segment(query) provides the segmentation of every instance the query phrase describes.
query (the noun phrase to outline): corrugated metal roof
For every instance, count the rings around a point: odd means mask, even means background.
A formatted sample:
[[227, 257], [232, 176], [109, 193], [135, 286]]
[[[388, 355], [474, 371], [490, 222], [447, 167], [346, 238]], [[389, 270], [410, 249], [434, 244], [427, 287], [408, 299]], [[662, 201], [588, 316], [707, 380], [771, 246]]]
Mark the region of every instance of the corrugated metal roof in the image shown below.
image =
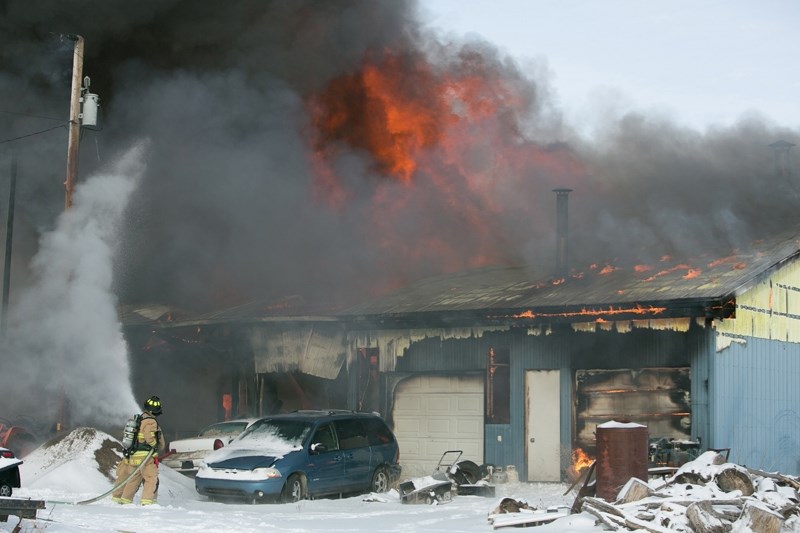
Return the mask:
[[686, 306], [701, 306], [710, 302], [719, 302], [737, 295], [782, 263], [795, 257], [800, 249], [798, 234], [792, 233], [767, 242], [755, 243], [752, 248], [723, 257], [699, 259], [693, 263], [666, 258], [654, 265], [594, 265], [582, 271], [573, 271], [567, 279], [553, 279], [551, 275], [526, 268], [490, 268], [427, 279], [384, 297], [349, 308], [343, 314], [352, 316], [388, 315], [486, 310], [562, 310], [580, 309], [586, 306], [635, 310], [639, 306], [657, 306], [669, 302], [673, 305], [683, 302]]
[[344, 319], [352, 321], [373, 322], [376, 317], [385, 324], [390, 321], [400, 322], [415, 317], [414, 321], [454, 323], [461, 319], [465, 323], [505, 322], [509, 318], [525, 318], [535, 320], [589, 321], [603, 317], [614, 319], [697, 317], [728, 317], [733, 309], [731, 300], [785, 262], [796, 259], [800, 249], [800, 232], [794, 230], [724, 256], [698, 258], [687, 262], [665, 257], [656, 264], [592, 265], [580, 270], [574, 267], [567, 279], [554, 279], [551, 273], [524, 267], [492, 267], [425, 279], [383, 297], [373, 299], [346, 309], [316, 306], [294, 297], [277, 300], [264, 300], [209, 313], [193, 315], [161, 305], [145, 306], [127, 306], [121, 313], [122, 323], [127, 326], [148, 325], [162, 327], [228, 323], [279, 322], [321, 322]]

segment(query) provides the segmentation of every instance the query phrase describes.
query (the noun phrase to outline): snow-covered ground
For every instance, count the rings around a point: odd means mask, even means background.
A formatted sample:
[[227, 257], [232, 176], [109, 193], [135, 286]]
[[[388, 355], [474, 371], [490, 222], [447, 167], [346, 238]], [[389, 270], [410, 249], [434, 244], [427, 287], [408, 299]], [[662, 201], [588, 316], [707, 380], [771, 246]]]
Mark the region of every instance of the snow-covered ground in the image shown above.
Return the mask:
[[[494, 531], [486, 516], [506, 496], [525, 501], [531, 506], [544, 510], [550, 507], [571, 506], [575, 498], [574, 492], [564, 495], [569, 486], [559, 483], [550, 484], [506, 483], [497, 485], [495, 497], [457, 496], [451, 502], [439, 505], [403, 504], [396, 490], [380, 495], [365, 495], [339, 499], [326, 499], [287, 504], [240, 505], [209, 502], [195, 492], [193, 480], [162, 466], [160, 472], [159, 504], [150, 506], [114, 504], [109, 497], [87, 505], [64, 503], [91, 499], [109, 490], [113, 482], [104, 474], [112, 471], [115, 460], [110, 444], [115, 440], [107, 434], [91, 429], [74, 431], [55, 445], [40, 448], [26, 457], [20, 468], [23, 487], [14, 490], [13, 497], [46, 500], [46, 509], [38, 511], [36, 520], [10, 516], [8, 522], [0, 522], [0, 531], [11, 531], [19, 524], [21, 531], [57, 533], [97, 531], [152, 532], [303, 532], [481, 532]], [[536, 533], [602, 531], [591, 515], [581, 514], [561, 519], [549, 525], [535, 528]]]
[[[225, 504], [207, 501], [195, 492], [193, 480], [165, 467], [161, 466], [158, 504], [149, 506], [115, 504], [107, 497], [88, 504], [76, 503], [92, 500], [110, 490], [115, 466], [119, 458], [120, 442], [107, 434], [91, 428], [78, 428], [62, 438], [47, 443], [26, 457], [20, 468], [23, 486], [15, 490], [13, 497], [45, 500], [46, 508], [38, 511], [36, 520], [10, 516], [8, 522], [0, 522], [0, 531], [65, 533], [82, 532], [265, 532], [441, 532], [486, 532], [495, 530], [488, 517], [505, 497], [527, 505], [530, 509], [520, 512], [540, 514], [572, 507], [577, 493], [563, 483], [499, 483], [494, 497], [456, 496], [452, 501], [436, 505], [402, 503], [398, 492], [299, 502], [291, 504]], [[652, 495], [626, 504], [617, 502], [630, 523], [646, 523], [651, 531], [692, 531], [686, 512], [691, 502], [716, 500], [720, 506], [730, 507], [733, 500], [741, 500], [742, 490], [721, 491], [722, 484], [697, 480], [711, 480], [727, 469], [747, 470], [726, 462], [714, 452], [707, 452], [681, 468], [674, 479], [648, 482]], [[800, 533], [800, 515], [797, 478], [763, 474], [755, 477], [747, 502], [769, 513], [781, 512], [786, 518], [780, 527], [780, 533]], [[585, 512], [563, 517], [534, 529], [538, 533], [595, 533], [603, 530], [592, 513]], [[745, 525], [744, 513], [730, 520], [736, 533], [753, 533], [753, 529]], [[694, 481], [678, 480], [681, 473], [698, 477]], [[773, 481], [779, 478], [790, 483], [779, 486]], [[595, 504], [594, 511], [599, 517], [604, 511]], [[503, 514], [497, 520], [522, 516]]]

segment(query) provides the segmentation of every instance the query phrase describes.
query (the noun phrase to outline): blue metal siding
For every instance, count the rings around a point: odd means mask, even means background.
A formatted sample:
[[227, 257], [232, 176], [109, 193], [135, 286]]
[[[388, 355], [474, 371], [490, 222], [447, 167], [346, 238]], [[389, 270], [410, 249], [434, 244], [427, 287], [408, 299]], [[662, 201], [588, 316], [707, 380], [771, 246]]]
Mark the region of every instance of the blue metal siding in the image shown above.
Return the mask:
[[793, 475], [800, 474], [800, 387], [797, 382], [800, 377], [800, 345], [791, 343], [749, 337], [742, 343], [736, 342], [712, 356], [712, 370], [709, 383], [712, 421], [711, 447], [731, 447], [730, 461], [751, 467]]
[[440, 340], [433, 338], [414, 343], [403, 357], [398, 358], [396, 370], [400, 372], [457, 372], [486, 370], [488, 348], [509, 348], [511, 369], [510, 395], [510, 424], [503, 425], [495, 424], [484, 426], [484, 462], [500, 466], [515, 465], [522, 481], [527, 478], [525, 431], [525, 371], [530, 370], [561, 369], [560, 434], [562, 446], [562, 469], [566, 469], [571, 463], [573, 420], [574, 369], [671, 367], [688, 366], [708, 344], [708, 329], [693, 326], [689, 332], [663, 331], [643, 328], [624, 333], [601, 331], [590, 333], [576, 332], [567, 326], [548, 335], [530, 336], [525, 329], [487, 333], [478, 338]]
[[[505, 468], [508, 465], [517, 465], [514, 455], [514, 446], [512, 426], [508, 424], [489, 424], [485, 426], [485, 443], [484, 448], [485, 462], [491, 464]], [[498, 441], [499, 436], [502, 440]]]
[[699, 439], [703, 447], [725, 447], [714, 442], [711, 432], [710, 394], [709, 385], [712, 379], [715, 331], [709, 326], [690, 338], [688, 353], [690, 358], [691, 374], [692, 436]]

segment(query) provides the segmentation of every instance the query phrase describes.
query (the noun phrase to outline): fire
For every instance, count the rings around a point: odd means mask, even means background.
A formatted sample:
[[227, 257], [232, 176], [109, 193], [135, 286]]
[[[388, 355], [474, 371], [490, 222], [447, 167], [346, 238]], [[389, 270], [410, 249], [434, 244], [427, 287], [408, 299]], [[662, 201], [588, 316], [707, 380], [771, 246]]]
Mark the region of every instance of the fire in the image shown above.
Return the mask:
[[713, 261], [708, 264], [709, 269], [710, 268], [715, 268], [723, 264], [733, 262], [737, 260], [737, 256], [727, 256], [729, 257], [720, 258]]
[[644, 281], [652, 281], [659, 277], [665, 276], [674, 272], [684, 270], [688, 272], [690, 271], [697, 270], [685, 264], [680, 264], [672, 267], [668, 269], [662, 270], [650, 277], [645, 279]]
[[618, 267], [615, 267], [611, 265], [607, 265], [602, 269], [600, 270], [599, 274], [602, 275], [610, 274], [619, 269]]
[[591, 309], [583, 308], [579, 311], [552, 313], [535, 313], [531, 310], [527, 310], [521, 313], [512, 315], [512, 318], [527, 318], [531, 319], [538, 318], [569, 318], [585, 316], [588, 318], [596, 317], [595, 321], [602, 322], [604, 317], [619, 315], [633, 314], [642, 315], [657, 315], [666, 311], [667, 307], [645, 306], [638, 304], [632, 307], [618, 307], [616, 308], [612, 306], [607, 309]]
[[[567, 145], [543, 146], [526, 138], [517, 119], [535, 107], [537, 96], [530, 91], [528, 82], [476, 51], [464, 50], [448, 58], [437, 57], [435, 64], [420, 52], [374, 51], [359, 68], [329, 81], [306, 99], [309, 116], [308, 140], [311, 147], [314, 195], [318, 203], [361, 223], [360, 246], [372, 248], [390, 264], [419, 265], [420, 272], [408, 269], [385, 269], [385, 275], [398, 278], [383, 281], [380, 290], [402, 286], [414, 276], [449, 273], [477, 267], [520, 264], [518, 243], [548, 237], [553, 224], [545, 206], [553, 202], [549, 191], [558, 186], [588, 181], [584, 166]], [[590, 195], [591, 184], [577, 183]]]
[[698, 276], [702, 273], [702, 269], [693, 269], [691, 267], [683, 277], [683, 279], [692, 279]]
[[595, 459], [588, 454], [581, 448], [577, 448], [573, 450], [571, 458], [572, 459], [572, 463], [569, 468], [568, 472], [573, 479], [577, 479], [581, 474], [585, 470], [591, 466]]

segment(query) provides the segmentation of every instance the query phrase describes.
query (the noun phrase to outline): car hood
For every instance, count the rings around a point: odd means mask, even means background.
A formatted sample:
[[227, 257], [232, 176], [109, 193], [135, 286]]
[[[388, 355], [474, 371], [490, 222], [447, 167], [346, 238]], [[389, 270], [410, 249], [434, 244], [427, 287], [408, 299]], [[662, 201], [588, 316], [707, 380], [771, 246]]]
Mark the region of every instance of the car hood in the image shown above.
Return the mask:
[[249, 469], [272, 466], [278, 460], [290, 454], [298, 453], [303, 447], [297, 443], [291, 443], [278, 439], [248, 439], [246, 440], [235, 440], [229, 445], [212, 452], [206, 458], [205, 463], [209, 466], [216, 469], [232, 468], [239, 469]]

